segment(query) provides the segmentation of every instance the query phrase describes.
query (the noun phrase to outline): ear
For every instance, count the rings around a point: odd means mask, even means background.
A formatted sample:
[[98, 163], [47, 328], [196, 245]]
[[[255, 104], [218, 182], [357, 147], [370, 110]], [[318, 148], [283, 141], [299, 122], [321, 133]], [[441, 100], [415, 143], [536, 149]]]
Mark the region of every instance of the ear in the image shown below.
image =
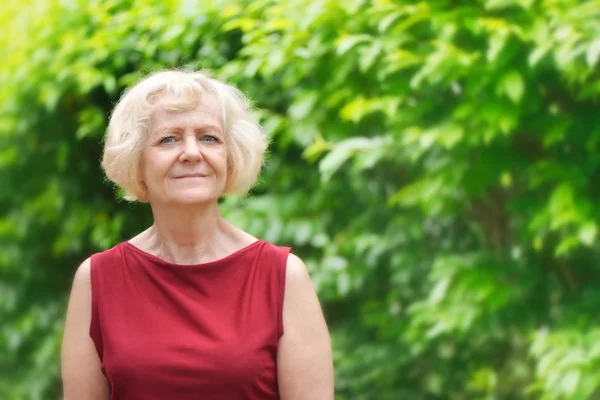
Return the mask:
[[141, 202], [148, 202], [149, 200], [148, 192], [148, 188], [146, 184], [144, 182], [140, 182], [140, 192], [138, 196], [138, 200]]
[[139, 162], [135, 171], [136, 175], [136, 180], [139, 188], [138, 193], [138, 198], [140, 202], [148, 202], [148, 187], [145, 181], [143, 165], [143, 155], [140, 153]]

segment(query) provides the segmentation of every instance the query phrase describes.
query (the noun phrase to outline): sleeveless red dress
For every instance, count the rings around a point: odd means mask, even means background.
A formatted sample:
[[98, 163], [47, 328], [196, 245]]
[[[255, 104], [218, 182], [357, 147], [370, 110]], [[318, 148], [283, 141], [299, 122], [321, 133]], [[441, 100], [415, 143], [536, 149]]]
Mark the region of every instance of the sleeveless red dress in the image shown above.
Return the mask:
[[290, 248], [276, 246], [260, 240], [222, 259], [197, 265], [180, 265], [167, 262], [125, 242], [91, 257], [92, 312], [90, 333], [101, 361], [101, 368], [108, 381], [112, 400], [192, 400], [279, 399], [276, 361], [279, 339], [283, 333], [282, 313], [286, 263]]

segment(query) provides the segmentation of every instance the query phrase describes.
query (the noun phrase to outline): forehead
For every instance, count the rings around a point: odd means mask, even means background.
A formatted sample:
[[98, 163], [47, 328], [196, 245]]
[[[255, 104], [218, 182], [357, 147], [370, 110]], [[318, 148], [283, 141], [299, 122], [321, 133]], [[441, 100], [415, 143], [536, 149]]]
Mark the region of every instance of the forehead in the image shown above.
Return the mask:
[[203, 97], [199, 105], [194, 108], [185, 110], [180, 110], [181, 106], [177, 104], [177, 99], [170, 97], [158, 103], [151, 116], [152, 131], [160, 130], [171, 127], [178, 127], [182, 128], [188, 126], [200, 127], [207, 126], [216, 127], [222, 130], [222, 123], [221, 110], [217, 101], [213, 95], [208, 95]]

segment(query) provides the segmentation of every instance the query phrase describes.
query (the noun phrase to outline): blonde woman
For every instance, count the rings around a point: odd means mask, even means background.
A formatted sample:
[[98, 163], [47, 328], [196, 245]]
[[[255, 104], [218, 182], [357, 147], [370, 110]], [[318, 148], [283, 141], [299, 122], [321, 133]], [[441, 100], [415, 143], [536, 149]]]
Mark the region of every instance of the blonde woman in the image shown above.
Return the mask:
[[244, 96], [236, 89], [202, 72], [164, 71], [149, 76], [126, 92], [114, 109], [107, 132], [102, 164], [107, 176], [124, 191], [128, 200], [150, 203], [154, 224], [136, 236], [86, 260], [76, 271], [68, 308], [62, 347], [62, 375], [65, 400], [146, 400], [249, 399], [316, 400], [333, 398], [333, 370], [329, 335], [319, 302], [304, 263], [286, 247], [279, 247], [254, 237], [224, 220], [219, 213], [218, 198], [224, 195], [245, 193], [254, 185], [260, 170], [267, 141]]

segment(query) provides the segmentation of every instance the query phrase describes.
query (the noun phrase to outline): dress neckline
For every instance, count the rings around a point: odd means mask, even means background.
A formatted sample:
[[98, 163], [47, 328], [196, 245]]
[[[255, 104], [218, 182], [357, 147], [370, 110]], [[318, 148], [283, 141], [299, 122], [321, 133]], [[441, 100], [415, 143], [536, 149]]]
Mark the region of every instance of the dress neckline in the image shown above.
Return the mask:
[[160, 264], [166, 266], [178, 268], [192, 268], [205, 267], [219, 264], [230, 260], [230, 259], [243, 254], [257, 246], [265, 241], [259, 239], [223, 257], [212, 261], [196, 264], [179, 264], [170, 262], [137, 247], [128, 241], [122, 242], [121, 245], [134, 252], [139, 254], [152, 261]]

